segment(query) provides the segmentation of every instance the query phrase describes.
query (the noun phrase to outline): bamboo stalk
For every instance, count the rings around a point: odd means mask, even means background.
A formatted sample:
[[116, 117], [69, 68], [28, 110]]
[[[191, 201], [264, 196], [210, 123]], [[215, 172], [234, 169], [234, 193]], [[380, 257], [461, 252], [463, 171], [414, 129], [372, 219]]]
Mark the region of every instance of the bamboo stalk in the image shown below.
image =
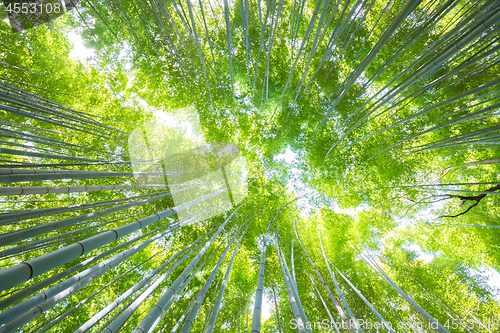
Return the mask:
[[385, 281], [403, 298], [427, 321], [430, 325], [436, 324], [438, 332], [445, 333], [449, 333], [449, 331], [445, 328], [434, 318], [430, 315], [422, 308], [395, 283], [371, 258], [363, 254], [365, 262]]
[[[294, 225], [295, 234], [298, 241], [306, 255], [317, 276], [327, 292], [331, 300], [339, 314], [343, 322], [347, 327], [351, 333], [355, 332], [351, 324], [344, 311], [337, 300], [333, 295], [330, 289], [315, 265], [314, 264], [307, 251], [303, 245], [299, 237]], [[360, 327], [356, 327], [358, 332], [362, 332]]]
[[[225, 192], [227, 190], [221, 190], [170, 209], [165, 210], [161, 212], [114, 229], [109, 230], [100, 234], [57, 250], [5, 269], [0, 270], [0, 290], [3, 291], [44, 273], [48, 271], [105, 245], [163, 219], [198, 203]], [[171, 231], [183, 227], [179, 223], [171, 225]]]
[[[181, 329], [180, 333], [185, 333], [190, 332], [192, 326], [202, 303], [221, 265], [227, 253], [235, 240], [237, 235], [240, 231], [247, 223], [243, 223], [237, 230], [229, 242], [209, 276], [205, 282], [202, 288], [196, 297], [193, 306], [188, 315]], [[242, 233], [239, 240], [241, 240], [246, 232], [246, 228]]]
[[[196, 240], [183, 249], [152, 271], [133, 286], [127, 290], [118, 297], [110, 304], [105, 307], [93, 316], [86, 322], [72, 332], [75, 333], [79, 333], [86, 332], [99, 322], [106, 315], [112, 311], [135, 293], [144, 287], [147, 283], [154, 282], [145, 290], [127, 307], [126, 313], [123, 313], [114, 320], [106, 329], [112, 330], [113, 327], [122, 325], [148, 296], [183, 262], [204, 244], [207, 242], [205, 241], [200, 244], [178, 260], [177, 259], [199, 242], [215, 229], [213, 229]], [[153, 277], [154, 278], [172, 262], [176, 263], [153, 282]]]
[[[215, 239], [222, 231], [232, 217], [240, 208], [246, 204], [245, 202], [232, 212], [232, 213], [218, 229], [212, 237], [197, 255], [176, 279], [164, 294], [160, 298], [155, 305], [142, 320], [133, 332], [135, 333], [140, 331], [145, 332], [151, 329], [155, 324], [158, 317], [165, 313], [169, 308], [169, 302], [176, 292], [182, 283], [186, 280], [187, 276], [205, 253]], [[112, 332], [115, 330], [109, 330]]]
[[[217, 318], [220, 307], [224, 294], [230, 274], [231, 269], [233, 264], [240, 244], [242, 239], [246, 232], [246, 229], [241, 235], [236, 246], [222, 282], [219, 291], [217, 295], [217, 299], [212, 310], [210, 314], [210, 318], [208, 322], [207, 327], [205, 333], [209, 333], [213, 332]], [[247, 223], [253, 219], [256, 215], [244, 222]]]
[[[139, 189], [159, 189], [166, 188], [168, 185], [158, 184], [150, 184], [146, 185], [113, 185], [91, 186], [60, 186], [52, 187], [42, 186], [20, 187], [0, 187], [0, 196], [25, 195], [60, 193], [74, 193], [89, 192], [112, 191], [124, 190]], [[200, 183], [198, 184], [169, 184], [168, 187], [193, 186], [203, 185]]]
[[358, 321], [354, 315], [347, 302], [340, 287], [337, 282], [332, 272], [327, 258], [323, 247], [322, 242], [321, 235], [319, 235], [320, 242], [320, 246], [322, 251], [323, 257], [325, 261], [328, 271], [332, 280], [333, 281], [338, 294], [348, 313], [358, 332], [362, 332], [361, 327]]

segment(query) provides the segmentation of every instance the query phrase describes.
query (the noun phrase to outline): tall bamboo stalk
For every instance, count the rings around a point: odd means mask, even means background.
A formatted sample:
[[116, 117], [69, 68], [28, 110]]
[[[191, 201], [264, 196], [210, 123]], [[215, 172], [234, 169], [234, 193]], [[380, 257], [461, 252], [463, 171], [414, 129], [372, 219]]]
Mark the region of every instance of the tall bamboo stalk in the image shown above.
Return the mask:
[[232, 213], [218, 229], [212, 237], [197, 255], [176, 279], [168, 289], [160, 298], [155, 305], [142, 320], [133, 332], [136, 333], [141, 331], [144, 332], [150, 330], [153, 326], [159, 322], [155, 321], [161, 316], [163, 316], [169, 307], [169, 301], [174, 295], [182, 283], [186, 280], [188, 275], [204, 254], [215, 239], [222, 231], [232, 217], [245, 203], [232, 212]]
[[[208, 322], [207, 327], [205, 333], [209, 333], [213, 332], [220, 308], [220, 307], [224, 294], [230, 274], [231, 269], [233, 264], [239, 247], [242, 239], [246, 231], [241, 235], [238, 241], [234, 250], [233, 255], [229, 264], [217, 295], [217, 299], [212, 310], [210, 314], [210, 318]], [[244, 222], [247, 223], [253, 219], [256, 215]]]

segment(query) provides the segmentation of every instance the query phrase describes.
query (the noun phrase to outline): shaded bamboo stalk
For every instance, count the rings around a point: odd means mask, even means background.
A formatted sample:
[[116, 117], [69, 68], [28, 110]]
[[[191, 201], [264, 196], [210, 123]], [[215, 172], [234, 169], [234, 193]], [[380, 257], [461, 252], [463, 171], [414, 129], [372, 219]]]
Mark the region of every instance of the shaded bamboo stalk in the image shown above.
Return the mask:
[[4, 309], [31, 295], [55, 282], [60, 280], [81, 269], [96, 263], [103, 258], [120, 250], [142, 239], [157, 233], [168, 227], [167, 225], [153, 230], [147, 233], [132, 239], [115, 247], [103, 252], [98, 255], [77, 264], [61, 272], [51, 276], [19, 291], [10, 297], [0, 300], [0, 309]]
[[197, 255], [183, 271], [156, 303], [155, 305], [142, 320], [133, 332], [145, 332], [151, 329], [159, 316], [165, 313], [169, 308], [168, 304], [170, 299], [173, 297], [177, 290], [187, 277], [215, 239], [222, 231], [233, 216], [240, 208], [246, 204], [245, 202], [232, 212], [232, 213], [218, 229], [212, 237]]
[[320, 242], [320, 246], [322, 251], [323, 257], [325, 261], [328, 271], [332, 280], [333, 281], [340, 299], [344, 305], [345, 309], [346, 308], [349, 315], [355, 326], [358, 331], [362, 332], [359, 323], [355, 317], [346, 300], [341, 289], [336, 280], [332, 272], [327, 258], [324, 250], [322, 242], [321, 235], [319, 235]]
[[54, 286], [47, 289], [43, 292], [28, 299], [1, 313], [0, 314], [0, 324], [5, 323], [25, 312], [29, 309], [42, 303], [78, 283], [86, 279], [91, 276], [96, 276], [101, 274], [129, 258], [133, 255], [137, 253], [156, 240], [161, 238], [172, 231], [168, 228], [167, 230], [148, 239], [139, 244], [112, 257], [104, 261], [81, 272], [70, 278], [60, 282]]
[[333, 319], [332, 315], [329, 310], [327, 305], [324, 300], [316, 286], [312, 277], [308, 275], [315, 290], [317, 295], [321, 302], [327, 313], [331, 323], [335, 323], [333, 326], [334, 326], [336, 332], [339, 333], [340, 333], [336, 324], [335, 320]]
[[[187, 172], [118, 172], [96, 171], [64, 170], [43, 170], [0, 168], [0, 183], [27, 182], [34, 182], [50, 180], [71, 179], [88, 179], [118, 177], [134, 177], [150, 175], [153, 176], [158, 176], [177, 175], [185, 173], [194, 173], [199, 172], [199, 170]], [[0, 154], [2, 151], [0, 147], [0, 149]]]
[[295, 301], [297, 305], [298, 312], [305, 326], [304, 328], [306, 332], [310, 333], [312, 331], [311, 330], [307, 325], [309, 322], [301, 302], [297, 285], [295, 278], [290, 272], [289, 268], [282, 250], [280, 246], [279, 248], [281, 253], [282, 258], [282, 262], [284, 266], [286, 276], [289, 282], [292, 292]]
[[339, 314], [342, 320], [344, 325], [346, 325], [351, 333], [355, 332], [351, 324], [344, 311], [337, 300], [333, 295], [330, 289], [326, 283], [320, 272], [318, 270], [314, 264], [307, 251], [303, 245], [298, 235], [296, 229], [295, 232], [298, 241], [306, 255], [317, 276], [327, 292], [331, 300]]
[[[125, 311], [106, 327], [105, 331], [113, 331], [114, 327], [120, 327], [134, 312], [151, 293], [183, 262], [204, 244], [207, 242], [205, 241], [200, 244], [178, 260], [177, 259], [213, 231], [212, 230], [204, 235], [178, 252], [168, 260], [148, 274], [132, 287], [127, 290], [118, 297], [111, 303], [97, 313], [86, 322], [74, 331], [74, 333], [80, 333], [88, 331], [90, 329], [123, 302], [128, 299], [148, 283], [153, 282], [148, 288], [135, 298], [133, 302], [129, 305]], [[151, 280], [154, 278], [172, 262], [176, 263], [163, 274], [157, 277], [155, 281]]]
[[[195, 301], [192, 308], [183, 325], [180, 332], [183, 333], [189, 333], [196, 317], [200, 307], [218, 271], [223, 262], [226, 255], [233, 243], [240, 230], [244, 227], [246, 223], [244, 223], [237, 230], [233, 235], [230, 241], [221, 255], [217, 263], [208, 277], [199, 293], [195, 298]], [[247, 230], [244, 231], [240, 237], [240, 241]]]
[[85, 305], [86, 302], [92, 299], [110, 286], [112, 285], [128, 274], [152, 259], [165, 251], [166, 250], [162, 250], [153, 255], [147, 259], [136, 265], [122, 274], [117, 277], [90, 295], [79, 302], [74, 306], [67, 310], [62, 313], [38, 330], [36, 332], [44, 332], [52, 328], [56, 325], [62, 320], [68, 317], [72, 313], [76, 311], [81, 307]]
[[[5, 213], [0, 213], [0, 225], [11, 224], [16, 224], [21, 221], [30, 219], [50, 216], [65, 213], [97, 208], [105, 206], [114, 206], [117, 210], [122, 210], [118, 208], [130, 203], [133, 207], [134, 203], [135, 203], [150, 199], [166, 194], [170, 192], [158, 192], [154, 193], [125, 198], [100, 201], [90, 203], [73, 205], [53, 208], [39, 209], [35, 209], [23, 211], [16, 211]], [[129, 201], [127, 204], [115, 206], [114, 205]], [[140, 199], [142, 198], [147, 198], [145, 199], [133, 201], [135, 199]], [[83, 218], [86, 215], [82, 213], [81, 217]], [[104, 215], [104, 210], [102, 210], [102, 211]], [[2, 239], [1, 234], [0, 239]]]
[[[39, 249], [41, 246], [46, 247], [50, 241], [59, 240], [63, 242], [70, 239], [62, 239], [65, 237], [77, 234], [91, 229], [98, 228], [105, 225], [126, 219], [134, 217], [151, 213], [153, 211], [149, 211], [130, 215], [129, 215], [114, 219], [108, 219], [101, 223], [87, 227], [71, 231], [61, 234], [54, 236], [36, 240], [32, 242], [14, 247], [9, 248], [2, 251], [0, 251], [0, 258], [34, 249]], [[80, 235], [75, 237], [81, 237]]]
[[[0, 290], [4, 290], [8, 289], [70, 261], [118, 239], [148, 226], [176, 213], [217, 195], [226, 191], [227, 189], [222, 190], [188, 202], [181, 205], [161, 212], [117, 228], [106, 231], [99, 235], [94, 236], [73, 244], [5, 269], [0, 270]], [[177, 223], [171, 226], [171, 231], [176, 230], [184, 225]]]
[[[229, 264], [217, 295], [217, 299], [212, 310], [210, 314], [210, 318], [206, 329], [206, 333], [210, 333], [213, 332], [222, 300], [223, 298], [228, 279], [229, 279], [231, 269], [235, 259], [242, 238], [245, 233], [242, 233], [233, 253], [233, 255]], [[254, 215], [244, 223], [246, 223], [255, 217]]]
[[198, 184], [170, 184], [166, 185], [160, 184], [138, 185], [113, 185], [91, 186], [63, 186], [49, 187], [43, 186], [21, 187], [0, 187], [0, 196], [19, 195], [48, 194], [55, 193], [72, 193], [89, 192], [112, 191], [122, 190], [141, 189], [160, 189], [168, 187], [177, 187], [186, 186], [184, 187], [203, 185], [202, 182]]
[[289, 276], [285, 270], [283, 263], [284, 259], [279, 248], [276, 243], [276, 249], [282, 273], [283, 278], [285, 283], [285, 287], [287, 291], [287, 295], [294, 319], [296, 320], [299, 333], [306, 333], [305, 327], [306, 321], [302, 317], [298, 307], [297, 300], [297, 296], [295, 296], [295, 292], [292, 286], [291, 280]]
[[436, 331], [443, 333], [449, 333], [449, 331], [445, 328], [434, 318], [429, 314], [421, 307], [409, 296], [379, 267], [373, 259], [369, 257], [364, 254], [362, 254], [364, 260], [382, 279], [386, 282], [420, 314], [432, 327], [437, 326]]
[[389, 332], [394, 333], [396, 332], [392, 329], [392, 328], [391, 324], [385, 320], [382, 316], [375, 308], [362, 294], [348, 279], [349, 278], [345, 277], [336, 266], [332, 264], [337, 271], [340, 275], [349, 285], [370, 309], [381, 322], [382, 323], [384, 328], [386, 328]]
[[252, 324], [251, 333], [259, 333], [261, 328], [261, 316], [262, 300], [264, 284], [265, 264], [267, 241], [273, 222], [280, 211], [281, 211], [289, 205], [299, 199], [295, 198], [277, 210], [270, 221], [265, 236], [264, 234], [260, 263], [259, 268], [259, 272], [256, 290], [254, 307], [252, 319]]

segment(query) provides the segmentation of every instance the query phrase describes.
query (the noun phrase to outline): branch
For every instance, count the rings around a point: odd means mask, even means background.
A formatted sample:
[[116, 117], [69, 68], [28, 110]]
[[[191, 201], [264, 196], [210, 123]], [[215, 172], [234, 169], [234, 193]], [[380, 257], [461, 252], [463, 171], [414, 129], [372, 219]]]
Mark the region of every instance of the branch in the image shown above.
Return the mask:
[[[454, 215], [446, 215], [438, 217], [439, 218], [449, 217], [454, 218], [465, 214], [470, 211], [473, 207], [477, 206], [482, 199], [488, 195], [488, 194], [484, 193], [479, 195], [473, 196], [469, 196], [453, 195], [449, 194], [447, 195], [449, 199], [454, 198], [458, 198], [463, 201], [462, 202], [462, 206], [467, 201], [475, 201], [475, 203], [471, 205], [468, 209], [458, 214]], [[500, 189], [500, 184], [483, 191], [486, 192], [494, 192]]]
[[438, 217], [441, 218], [449, 217], [453, 218], [466, 214], [468, 212], [474, 207], [478, 205], [479, 201], [477, 201], [466, 210], [465, 211], [455, 215], [445, 215]]

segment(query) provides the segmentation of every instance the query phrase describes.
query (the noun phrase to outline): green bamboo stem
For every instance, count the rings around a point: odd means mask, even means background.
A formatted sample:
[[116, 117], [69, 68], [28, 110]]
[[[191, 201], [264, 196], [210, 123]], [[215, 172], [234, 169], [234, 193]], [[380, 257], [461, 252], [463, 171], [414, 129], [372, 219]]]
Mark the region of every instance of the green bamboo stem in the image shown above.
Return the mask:
[[228, 0], [224, 0], [224, 9], [226, 25], [227, 40], [228, 46], [228, 53], [230, 69], [231, 87], [232, 95], [233, 113], [235, 128], [238, 134], [238, 129], [237, 122], [235, 97], [234, 86], [233, 62], [232, 59], [232, 38], [230, 22], [229, 17], [229, 13]]
[[[144, 287], [147, 283], [153, 282], [147, 289], [138, 296], [131, 305], [127, 307], [132, 312], [123, 314], [121, 315], [114, 321], [115, 325], [120, 325], [124, 322], [140, 304], [152, 291], [163, 281], [187, 258], [206, 242], [203, 242], [192, 250], [178, 261], [177, 259], [206, 237], [212, 230], [205, 234], [177, 253], [161, 265], [152, 271], [133, 286], [120, 295], [111, 303], [94, 315], [86, 322], [72, 332], [75, 333], [80, 333], [88, 331], [108, 314], [138, 291]], [[154, 281], [153, 280], [163, 270], [173, 262], [176, 263], [165, 273], [160, 276]]]
[[[448, 47], [447, 51], [439, 56], [436, 56], [428, 62], [409, 78], [395, 89], [391, 90], [376, 107], [365, 114], [360, 120], [341, 136], [341, 138], [331, 147], [326, 156], [327, 156], [334, 147], [344, 138], [356, 128], [359, 124], [383, 105], [388, 102], [389, 99], [400, 93], [414, 83], [426, 78], [441, 68], [444, 62], [457, 53], [474, 39], [479, 36], [497, 22], [500, 18], [500, 11], [498, 13], [483, 20], [481, 24], [472, 29], [465, 37]], [[448, 77], [461, 70], [496, 52], [500, 49], [500, 44], [479, 56], [468, 60], [462, 63], [453, 70], [446, 74], [441, 79]], [[428, 84], [427, 86], [420, 89], [422, 90], [431, 88]], [[436, 80], [430, 84], [434, 85], [440, 80]]]
[[[246, 229], [241, 235], [236, 245], [233, 255], [229, 264], [217, 295], [217, 299], [211, 312], [210, 313], [210, 317], [208, 321], [207, 327], [205, 333], [209, 333], [213, 332], [220, 308], [220, 307], [224, 294], [230, 274], [231, 269], [233, 264], [239, 247], [242, 239], [246, 232]], [[245, 224], [251, 221], [256, 215], [245, 221]], [[215, 289], [214, 294], [215, 296]]]
[[[40, 249], [42, 245], [44, 247], [50, 246], [47, 244], [55, 244], [53, 243], [48, 243], [48, 242], [61, 239], [62, 238], [80, 233], [91, 229], [98, 228], [102, 226], [129, 218], [132, 218], [141, 215], [147, 214], [153, 211], [149, 211], [131, 215], [127, 215], [116, 219], [109, 219], [102, 223], [79, 229], [68, 232], [54, 236], [41, 239], [22, 245], [17, 246], [13, 247], [0, 251], [0, 257], [10, 256], [26, 251], [34, 249]], [[73, 238], [69, 238], [67, 239], [62, 239], [61, 242], [65, 242]], [[83, 237], [81, 236], [75, 236], [78, 237]]]
[[358, 332], [362, 333], [361, 327], [359, 324], [359, 322], [354, 315], [345, 298], [343, 293], [332, 272], [327, 258], [323, 247], [322, 242], [321, 235], [319, 235], [321, 249], [328, 271], [337, 291], [337, 293], [348, 313], [356, 328]]
[[[215, 276], [223, 262], [226, 255], [233, 243], [237, 235], [246, 223], [244, 223], [237, 230], [233, 235], [230, 241], [221, 255], [217, 263], [210, 274], [199, 293], [195, 298], [194, 304], [188, 315], [180, 332], [182, 333], [186, 333], [190, 332], [192, 326], [202, 303], [215, 277]], [[240, 240], [246, 232], [246, 228], [245, 231], [240, 235]]]
[[317, 0], [315, 7], [305, 34], [303, 37], [299, 50], [293, 65], [290, 70], [288, 76], [287, 81], [283, 89], [280, 97], [271, 117], [272, 120], [277, 110], [281, 103], [288, 88], [297, 65], [301, 54], [304, 50], [306, 46], [306, 42], [308, 41], [311, 34], [316, 21], [316, 18], [319, 12], [323, 0]]
[[59, 273], [53, 275], [47, 278], [22, 289], [10, 297], [0, 300], [0, 309], [4, 309], [46, 287], [59, 280], [60, 280], [81, 269], [96, 263], [107, 256], [116, 252], [142, 239], [161, 231], [170, 226], [163, 226], [140, 236], [136, 237], [109, 250], [103, 252], [98, 255], [83, 261]]
[[[167, 311], [169, 307], [168, 305], [169, 301], [174, 295], [177, 290], [186, 279], [188, 275], [204, 254], [215, 239], [222, 231], [232, 217], [245, 203], [232, 212], [232, 213], [220, 226], [217, 231], [197, 255], [176, 279], [168, 289], [160, 298], [155, 305], [142, 320], [133, 332], [135, 333], [139, 331], [145, 332], [151, 329], [159, 316]], [[115, 330], [109, 330], [112, 332]]]
[[199, 183], [197, 184], [170, 184], [166, 185], [162, 184], [134, 185], [113, 185], [91, 186], [60, 186], [52, 187], [42, 186], [20, 187], [0, 187], [0, 196], [25, 195], [43, 194], [62, 193], [71, 193], [92, 192], [111, 191], [141, 189], [163, 189], [167, 187], [171, 188], [174, 187], [187, 187], [203, 185], [207, 183]]
[[134, 271], [141, 266], [152, 259], [165, 251], [166, 250], [161, 250], [147, 259], [136, 265], [122, 274], [117, 277], [110, 282], [100, 288], [89, 296], [85, 298], [69, 309], [65, 311], [49, 322], [42, 327], [36, 332], [44, 332], [54, 327], [61, 321], [66, 318], [81, 307], [83, 306], [90, 300], [101, 293], [104, 290], [118, 281], [125, 276]]
[[[160, 195], [169, 192], [160, 192], [119, 199], [100, 201], [89, 203], [66, 206], [62, 207], [39, 209], [35, 209], [23, 211], [17, 211], [0, 214], [0, 225], [10, 224], [14, 224], [21, 221], [29, 219], [60, 214], [61, 213], [71, 212], [96, 208], [104, 206], [113, 206], [113, 205], [142, 198], [151, 197], [155, 195]], [[2, 235], [0, 233], [0, 239], [2, 239]]]
[[156, 240], [161, 238], [178, 228], [178, 225], [173, 227], [172, 226], [168, 228], [160, 234], [150, 238], [137, 245], [114, 256], [77, 274], [70, 278], [60, 282], [41, 293], [29, 298], [0, 314], [0, 324], [6, 323], [16, 317], [33, 307], [35, 307], [60, 293], [61, 292], [90, 277], [96, 277], [126, 260], [143, 249]]
[[267, 229], [266, 233], [263, 238], [263, 242], [261, 255], [259, 267], [259, 272], [255, 296], [254, 310], [253, 311], [251, 332], [254, 333], [254, 332], [259, 333], [261, 328], [261, 318], [262, 300], [264, 285], [265, 264], [267, 243], [272, 225], [276, 217], [281, 211], [294, 202], [300, 198], [295, 198], [286, 204], [276, 211], [269, 223]]
[[[473, 14], [464, 19], [460, 22], [452, 29], [444, 35], [439, 38], [438, 40], [422, 51], [420, 56], [413, 63], [406, 67], [403, 71], [376, 93], [375, 97], [382, 92], [386, 91], [393, 84], [401, 77], [404, 73], [412, 68], [439, 48], [460, 32], [460, 31], [481, 14], [481, 12], [491, 5], [495, 1], [489, 0], [477, 10], [473, 12]], [[366, 102], [363, 105], [350, 115], [343, 123], [343, 124], [356, 114], [360, 109], [365, 107], [372, 99], [370, 99]], [[389, 90], [382, 97], [379, 101], [384, 99], [390, 92]]]
[[422, 2], [418, 0], [407, 2], [402, 10], [398, 14], [391, 24], [383, 34], [372, 49], [361, 63], [356, 67], [351, 76], [342, 89], [342, 91], [330, 107], [327, 113], [317, 128], [311, 141], [313, 141], [317, 134], [338, 104], [343, 98], [347, 92], [354, 84], [359, 77], [373, 60], [383, 47], [409, 14]]
[[430, 324], [428, 325], [437, 325], [437, 331], [441, 333], [449, 333], [449, 331], [445, 328], [434, 318], [430, 315], [422, 308], [395, 283], [370, 257], [363, 255], [366, 263], [385, 281], [403, 298]]
[[296, 321], [299, 333], [306, 333], [305, 326], [307, 322], [307, 319], [302, 318], [301, 311], [299, 311], [299, 306], [297, 302], [298, 298], [295, 291], [292, 280], [288, 272], [285, 270], [283, 262], [286, 261], [280, 249], [276, 243], [276, 249], [281, 270], [287, 292], [287, 294], [293, 317]]
[[157, 195], [153, 194], [137, 196], [136, 197], [105, 201], [58, 208], [35, 210], [18, 213], [5, 213], [0, 215], [1, 219], [1, 224], [11, 224], [18, 221], [68, 212], [83, 210], [113, 205], [120, 202], [143, 197], [149, 197], [151, 198], [141, 199], [124, 204], [69, 218], [52, 222], [40, 224], [32, 227], [16, 230], [8, 233], [0, 234], [0, 246], [11, 244], [27, 238], [36, 236], [50, 232], [59, 229], [79, 224], [84, 221], [88, 221], [96, 218], [101, 217], [133, 207], [148, 203], [168, 196], [173, 192], [161, 192]]
[[[328, 307], [320, 293], [316, 286], [314, 281], [312, 277], [308, 275], [315, 290], [317, 295], [321, 302], [327, 313], [331, 323], [335, 322], [330, 311], [329, 311]], [[336, 324], [332, 326], [334, 326], [336, 332], [339, 333], [340, 333]]]
[[385, 320], [382, 316], [374, 307], [362, 294], [338, 269], [335, 265], [332, 264], [337, 271], [340, 275], [349, 285], [370, 309], [381, 322], [385, 328], [386, 329], [391, 333], [395, 333], [395, 332], [392, 328], [391, 324]]
[[[337, 300], [333, 295], [330, 289], [326, 283], [324, 279], [314, 263], [310, 257], [307, 251], [303, 245], [294, 226], [296, 237], [299, 242], [309, 261], [320, 281], [324, 287], [328, 294], [331, 300], [339, 314], [342, 320], [344, 325], [348, 328], [351, 333], [354, 333], [353, 325], [351, 324], [344, 311]], [[357, 326], [355, 331], [360, 332], [361, 328]]]
[[29, 151], [18, 150], [9, 148], [0, 147], [0, 154], [5, 154], [18, 156], [22, 156], [37, 157], [47, 159], [52, 159], [70, 161], [94, 162], [101, 162], [100, 160], [92, 159], [81, 157], [70, 156], [48, 153], [40, 153]]
[[[5, 269], [0, 270], [0, 290], [6, 290], [39, 275], [79, 257], [129, 234], [144, 228], [178, 212], [183, 210], [226, 191], [222, 190], [191, 201], [181, 205], [141, 219], [123, 226], [103, 232], [102, 234], [91, 237], [77, 243], [73, 244]], [[181, 227], [179, 224], [173, 224], [171, 231]]]

